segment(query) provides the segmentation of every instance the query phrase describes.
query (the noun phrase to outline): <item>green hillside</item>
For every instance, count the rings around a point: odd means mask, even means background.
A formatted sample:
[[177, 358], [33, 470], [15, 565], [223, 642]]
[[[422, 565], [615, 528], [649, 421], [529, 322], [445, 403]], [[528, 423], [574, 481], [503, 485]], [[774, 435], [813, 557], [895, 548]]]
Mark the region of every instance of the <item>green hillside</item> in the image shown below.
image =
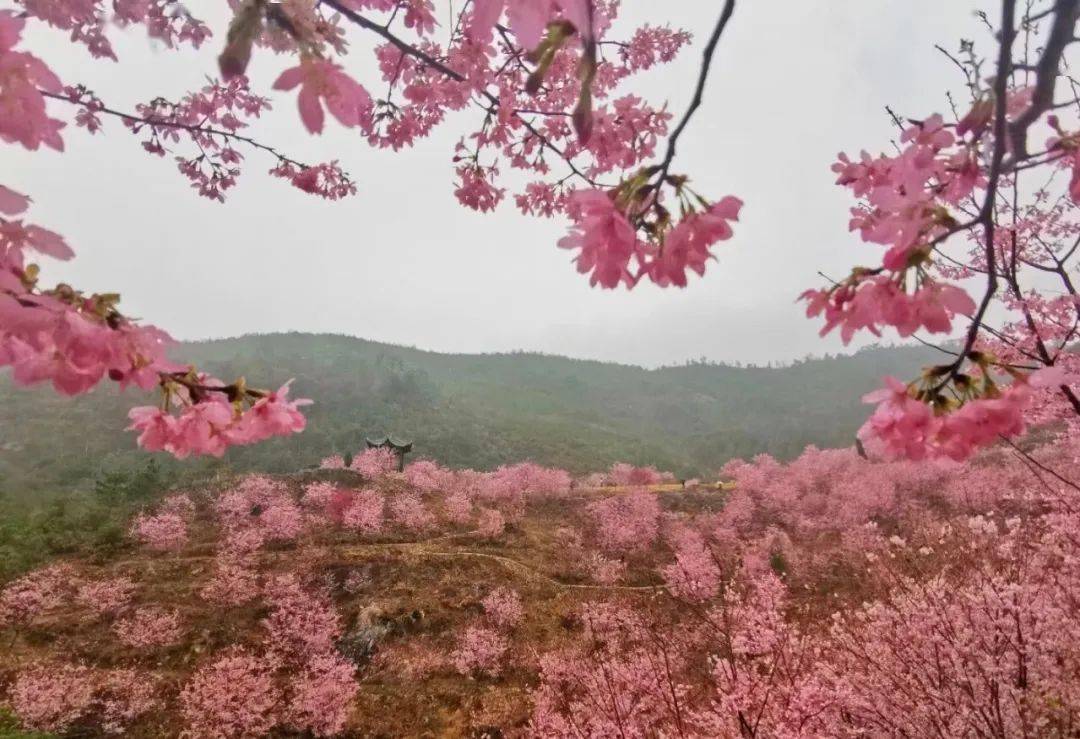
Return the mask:
[[[851, 356], [809, 360], [782, 367], [740, 367], [703, 363], [649, 370], [637, 367], [527, 353], [484, 355], [441, 354], [340, 336], [291, 333], [254, 336], [185, 344], [174, 353], [226, 379], [242, 374], [257, 384], [295, 378], [294, 396], [314, 399], [305, 434], [231, 451], [223, 460], [161, 461], [164, 472], [182, 475], [211, 472], [217, 467], [287, 471], [313, 464], [326, 454], [353, 452], [367, 435], [393, 434], [416, 440], [416, 452], [450, 465], [485, 468], [526, 458], [584, 473], [620, 460], [653, 464], [681, 475], [709, 475], [729, 458], [765, 452], [790, 458], [807, 445], [847, 445], [868, 411], [858, 400], [886, 373], [906, 375], [934, 359], [927, 349], [909, 347], [868, 349]], [[107, 387], [78, 399], [62, 398], [47, 388], [18, 389], [0, 374], [0, 492], [9, 500], [43, 492], [87, 488], [104, 473], [141, 467], [148, 456], [136, 450], [132, 434], [123, 431], [127, 407], [152, 400], [134, 391], [120, 394]]]
[[254, 470], [289, 473], [333, 453], [349, 454], [362, 446], [364, 437], [390, 433], [415, 440], [415, 456], [430, 456], [447, 465], [486, 468], [525, 459], [586, 473], [620, 461], [655, 465], [684, 476], [712, 475], [729, 458], [767, 452], [786, 459], [799, 453], [805, 445], [847, 446], [869, 410], [858, 399], [886, 373], [907, 376], [937, 359], [924, 348], [875, 348], [850, 356], [810, 360], [783, 367], [740, 367], [701, 363], [651, 370], [630, 366], [534, 354], [470, 355], [439, 354], [341, 336], [293, 333], [201, 342], [178, 346], [175, 355], [229, 380], [241, 374], [260, 384], [295, 379], [294, 396], [313, 399], [306, 433], [245, 448], [233, 448], [224, 458], [177, 461], [137, 450], [133, 434], [124, 431], [128, 407], [157, 400], [132, 390], [122, 395], [109, 386], [75, 399], [61, 397], [47, 387], [17, 388], [0, 372], [0, 582], [57, 555], [79, 554], [106, 558], [131, 546], [124, 532], [131, 512], [171, 486], [195, 483], [223, 472]]

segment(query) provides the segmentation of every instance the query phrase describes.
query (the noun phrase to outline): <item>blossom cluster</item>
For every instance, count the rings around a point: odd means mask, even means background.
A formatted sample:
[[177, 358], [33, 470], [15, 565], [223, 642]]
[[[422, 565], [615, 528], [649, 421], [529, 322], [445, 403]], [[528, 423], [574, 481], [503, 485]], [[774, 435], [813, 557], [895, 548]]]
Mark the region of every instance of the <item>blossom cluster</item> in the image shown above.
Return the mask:
[[[672, 604], [618, 600], [587, 603], [578, 610], [582, 638], [542, 655], [530, 731], [547, 736], [668, 733], [685, 736], [739, 736], [752, 716], [758, 731], [777, 736], [802, 735], [856, 736], [918, 733], [928, 725], [941, 726], [947, 735], [1023, 733], [1025, 725], [1053, 734], [1075, 720], [1080, 704], [1067, 673], [1080, 657], [1075, 642], [1078, 624], [1069, 612], [1080, 585], [1075, 555], [1077, 518], [1067, 484], [1048, 485], [998, 454], [971, 466], [952, 463], [867, 462], [848, 450], [810, 450], [789, 466], [766, 457], [728, 465], [723, 472], [735, 480], [734, 494], [717, 513], [689, 517], [669, 515], [664, 537], [674, 560], [659, 567]], [[1039, 450], [1037, 462], [1068, 479], [1076, 474], [1075, 442], [1059, 439]]]
[[479, 674], [497, 677], [502, 669], [506, 654], [511, 646], [507, 635], [523, 620], [523, 607], [517, 592], [506, 588], [499, 588], [490, 592], [482, 601], [485, 620], [473, 623], [465, 628], [450, 659], [456, 670], [463, 675]]
[[11, 699], [14, 710], [29, 729], [52, 732], [64, 732], [77, 722], [94, 718], [106, 734], [122, 734], [129, 723], [160, 705], [154, 682], [144, 673], [129, 669], [95, 669], [72, 663], [49, 663], [43, 662], [21, 670], [11, 690]]
[[317, 736], [334, 736], [344, 729], [352, 702], [359, 688], [354, 677], [355, 667], [335, 650], [335, 641], [341, 634], [340, 618], [327, 598], [308, 587], [294, 574], [271, 577], [260, 593], [270, 607], [270, 614], [262, 623], [265, 634], [265, 644], [260, 652], [236, 647], [201, 665], [180, 693], [181, 709], [189, 731], [200, 735], [224, 737], [262, 735], [276, 726]]
[[[829, 287], [803, 292], [808, 317], [824, 317], [823, 336], [838, 327], [845, 345], [861, 330], [879, 337], [886, 326], [906, 338], [920, 331], [949, 336], [959, 316], [971, 321], [955, 361], [928, 369], [921, 382], [906, 385], [888, 377], [883, 390], [867, 398], [880, 404], [859, 435], [863, 443], [891, 456], [918, 459], [940, 455], [963, 460], [1000, 437], [1018, 437], [1032, 420], [1072, 419], [1080, 410], [1069, 369], [1074, 364], [1067, 349], [1080, 306], [1067, 266], [1077, 225], [1069, 213], [1076, 203], [1076, 135], [1064, 130], [1057, 115], [1045, 118], [1058, 135], [1049, 140], [1043, 163], [1075, 169], [1068, 193], [1058, 192], [1048, 183], [1029, 193], [1019, 186], [1020, 172], [1005, 173], [1001, 164], [1016, 142], [1002, 140], [1003, 132], [1029, 125], [1036, 103], [1033, 85], [981, 92], [966, 115], [950, 124], [939, 114], [903, 123], [896, 154], [850, 156], [841, 153], [833, 168], [837, 181], [860, 201], [851, 211], [850, 227], [866, 242], [885, 247], [879, 266], [854, 268], [850, 275]], [[1065, 293], [1054, 299], [1021, 283], [1035, 280], [1032, 270], [1060, 277]], [[980, 275], [988, 276], [983, 299], [977, 302], [959, 282]], [[1009, 316], [1002, 331], [985, 325], [992, 300]], [[950, 246], [958, 242], [967, 245], [967, 254], [951, 254]]]
[[[644, 196], [624, 184], [611, 193], [593, 189], [577, 191], [568, 197], [567, 210], [574, 222], [571, 232], [559, 242], [559, 247], [578, 250], [575, 260], [578, 272], [590, 275], [590, 284], [612, 289], [621, 285], [633, 288], [644, 275], [661, 287], [673, 285], [686, 287], [688, 270], [703, 276], [708, 261], [714, 257], [710, 249], [719, 241], [730, 239], [733, 234], [730, 222], [738, 220], [742, 202], [737, 198], [729, 196], [708, 205], [700, 212], [687, 205], [688, 215], [672, 226], [666, 211], [652, 195]], [[661, 225], [645, 221], [646, 213], [661, 209]], [[639, 229], [646, 229], [652, 238], [644, 239], [639, 236]]]
[[247, 392], [254, 400], [246, 409], [240, 400], [230, 401], [229, 396], [235, 391], [219, 381], [202, 375], [194, 384], [173, 378], [165, 382], [166, 397], [178, 397], [182, 403], [180, 413], [175, 415], [160, 407], [146, 406], [131, 409], [129, 430], [138, 431], [138, 444], [148, 451], [167, 451], [177, 458], [198, 455], [222, 456], [230, 446], [252, 444], [276, 436], [302, 432], [306, 425], [306, 420], [299, 408], [310, 403], [307, 399], [289, 400], [289, 383], [272, 392]]
[[[155, 326], [137, 324], [120, 313], [118, 294], [84, 294], [66, 283], [44, 290], [39, 284], [39, 268], [27, 258], [39, 255], [67, 261], [75, 254], [60, 234], [18, 218], [29, 207], [29, 197], [0, 185], [0, 367], [11, 366], [13, 381], [24, 386], [48, 381], [59, 392], [70, 396], [87, 392], [107, 378], [123, 387], [133, 385], [145, 390], [161, 386], [167, 399], [183, 407], [178, 417], [161, 408], [136, 408], [131, 411], [132, 429], [140, 431], [140, 445], [152, 450], [166, 450], [180, 458], [192, 454], [220, 454], [231, 444], [253, 443], [275, 435], [303, 430], [303, 419], [297, 408], [303, 401], [287, 401], [287, 387], [274, 393], [241, 391], [204, 378], [166, 358], [170, 337]], [[66, 87], [41, 59], [18, 48], [28, 16], [71, 32], [72, 39], [84, 41], [96, 56], [114, 57], [104, 33], [105, 13], [96, 2], [62, 5], [24, 0], [25, 17], [0, 10], [0, 111], [0, 139], [34, 151], [43, 144], [62, 151], [60, 131], [65, 124], [47, 113], [46, 98], [65, 100], [80, 108], [75, 122], [93, 133], [100, 129], [103, 104], [83, 87]], [[265, 100], [250, 93], [242, 80], [225, 85], [212, 84], [174, 104], [158, 99], [123, 119], [136, 133], [147, 132], [146, 150], [164, 156], [166, 143], [177, 141], [183, 131], [202, 153], [190, 158], [178, 157], [180, 169], [205, 196], [219, 198], [236, 176], [230, 166], [240, 159], [227, 138], [245, 125], [237, 115], [255, 116], [267, 106]], [[121, 25], [145, 24], [151, 36], [171, 44], [183, 39], [199, 45], [209, 30], [168, 0], [118, 5], [116, 18]], [[247, 397], [254, 399], [248, 411], [240, 407]]]
[[133, 537], [149, 548], [158, 551], [175, 551], [183, 548], [188, 543], [188, 531], [187, 524], [183, 517], [175, 513], [167, 512], [162, 512], [152, 515], [139, 513], [131, 525], [131, 533]]

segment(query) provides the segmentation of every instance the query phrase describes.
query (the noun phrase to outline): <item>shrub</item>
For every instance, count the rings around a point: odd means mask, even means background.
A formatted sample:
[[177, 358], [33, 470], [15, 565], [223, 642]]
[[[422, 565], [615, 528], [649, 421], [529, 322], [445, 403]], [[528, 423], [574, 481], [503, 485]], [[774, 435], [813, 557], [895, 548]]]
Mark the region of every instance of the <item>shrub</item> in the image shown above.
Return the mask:
[[340, 618], [328, 598], [320, 593], [315, 593], [304, 587], [295, 575], [281, 575], [272, 580], [266, 588], [267, 601], [273, 610], [263, 622], [270, 647], [275, 653], [292, 660], [302, 662], [314, 656], [331, 652], [335, 642], [341, 636], [342, 628]]
[[354, 678], [354, 666], [338, 654], [318, 654], [308, 660], [299, 674], [289, 678], [286, 704], [283, 714], [283, 723], [295, 730], [310, 733], [320, 737], [336, 735], [345, 729], [352, 701], [360, 689]]
[[623, 495], [616, 495], [589, 504], [586, 508], [594, 523], [596, 539], [601, 547], [611, 552], [626, 552], [648, 549], [655, 541], [659, 532], [660, 508], [659, 502], [655, 494], [644, 491], [637, 491]]
[[113, 627], [120, 641], [127, 646], [144, 650], [173, 644], [179, 641], [183, 634], [179, 614], [174, 611], [167, 611], [153, 607], [144, 607], [136, 610], [129, 616], [116, 622]]
[[200, 667], [188, 681], [180, 693], [181, 712], [185, 720], [187, 731], [193, 736], [229, 739], [265, 735], [278, 721], [278, 712], [281, 693], [273, 678], [273, 664], [262, 658], [240, 649], [235, 649]]
[[508, 588], [496, 588], [483, 599], [482, 603], [486, 617], [498, 628], [508, 629], [518, 625], [524, 617], [524, 611], [521, 599], [516, 591]]
[[354, 492], [342, 516], [342, 525], [351, 530], [369, 534], [378, 533], [383, 528], [385, 503], [384, 496], [376, 490], [367, 489]]
[[96, 616], [111, 615], [119, 612], [129, 605], [136, 589], [135, 583], [128, 578], [120, 577], [107, 580], [85, 582], [78, 587], [76, 598], [80, 605]]
[[354, 457], [349, 468], [370, 480], [375, 480], [397, 469], [397, 455], [389, 448], [380, 447], [367, 449]]
[[92, 671], [85, 666], [72, 664], [39, 664], [20, 671], [10, 692], [11, 704], [25, 727], [54, 732], [63, 732], [89, 711], [93, 701]]
[[502, 668], [502, 659], [509, 646], [505, 637], [497, 631], [483, 626], [471, 626], [466, 628], [459, 640], [458, 646], [450, 657], [456, 670], [463, 675], [470, 675], [476, 673], [498, 676]]
[[154, 515], [138, 514], [131, 528], [131, 535], [142, 544], [152, 550], [164, 552], [177, 551], [183, 548], [188, 542], [188, 533], [187, 524], [181, 516], [175, 513], [159, 513]]
[[389, 505], [392, 519], [398, 525], [411, 532], [422, 532], [430, 529], [437, 523], [434, 515], [428, 510], [423, 501], [418, 495], [410, 493], [398, 495], [392, 499]]
[[485, 508], [481, 510], [478, 519], [477, 530], [480, 535], [484, 537], [493, 539], [503, 534], [505, 530], [506, 524], [504, 516], [496, 509]]
[[25, 624], [41, 614], [61, 607], [70, 599], [77, 584], [77, 577], [74, 569], [69, 565], [62, 564], [49, 566], [30, 573], [8, 584], [0, 594], [0, 627]]

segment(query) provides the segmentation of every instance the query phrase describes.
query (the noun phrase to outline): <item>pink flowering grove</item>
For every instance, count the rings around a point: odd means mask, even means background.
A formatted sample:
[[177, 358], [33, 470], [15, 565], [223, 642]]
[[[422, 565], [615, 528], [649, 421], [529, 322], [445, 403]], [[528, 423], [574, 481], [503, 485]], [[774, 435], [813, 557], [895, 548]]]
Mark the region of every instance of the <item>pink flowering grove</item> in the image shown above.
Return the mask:
[[[1065, 736], [1080, 716], [1075, 676], [1080, 660], [1077, 488], [1080, 448], [1064, 426], [1021, 450], [1001, 444], [966, 463], [947, 458], [866, 458], [854, 449], [808, 449], [789, 463], [764, 455], [723, 465], [712, 483], [684, 488], [656, 470], [651, 484], [596, 487], [598, 473], [579, 476], [529, 463], [485, 472], [426, 463], [408, 476], [313, 468], [301, 474], [234, 476], [147, 509], [144, 518], [182, 510], [189, 537], [166, 550], [139, 540], [114, 559], [66, 561], [29, 572], [0, 589], [0, 629], [13, 650], [0, 698], [25, 728], [61, 732], [77, 726], [103, 733], [162, 732], [233, 738], [302, 731], [318, 737], [393, 732], [394, 715], [425, 715], [436, 733], [461, 736], [488, 726], [516, 727], [528, 736], [743, 736], [751, 725], [768, 736], [919, 736], [926, 726], [939, 726], [944, 736]], [[301, 512], [283, 540], [267, 511]], [[430, 690], [443, 691], [438, 713], [424, 713]], [[485, 518], [494, 512], [514, 524], [486, 529]], [[463, 512], [450, 502], [463, 496], [483, 502]]]

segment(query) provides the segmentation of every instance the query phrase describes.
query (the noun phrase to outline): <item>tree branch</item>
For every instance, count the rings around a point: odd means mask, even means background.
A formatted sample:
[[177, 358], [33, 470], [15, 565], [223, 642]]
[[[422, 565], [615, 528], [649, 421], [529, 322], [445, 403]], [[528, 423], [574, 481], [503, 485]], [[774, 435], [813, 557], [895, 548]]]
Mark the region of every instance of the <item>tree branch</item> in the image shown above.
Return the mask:
[[[955, 377], [970, 353], [978, 337], [982, 322], [998, 287], [995, 240], [995, 215], [994, 208], [1006, 151], [1007, 117], [1006, 95], [1012, 60], [1012, 46], [1016, 36], [1015, 21], [1015, 0], [1003, 0], [998, 56], [994, 84], [994, 144], [984, 201], [977, 218], [977, 223], [983, 227], [987, 279], [985, 291], [969, 325], [964, 344], [955, 361], [950, 364], [941, 381], [933, 390], [937, 392]], [[1066, 0], [1074, 3], [1080, 0]]]
[[83, 101], [66, 95], [39, 90], [40, 94], [48, 98], [85, 108], [94, 113], [100, 113], [120, 118], [128, 123], [183, 130], [193, 133], [208, 136], [217, 136], [243, 143], [253, 148], [269, 153], [282, 162], [306, 169], [311, 166], [286, 156], [273, 147], [246, 136], [231, 131], [151, 117], [144, 117], [114, 109], [103, 105], [89, 105]]
[[[342, 16], [364, 29], [377, 34], [405, 54], [416, 59], [426, 66], [437, 71], [455, 81], [464, 83], [468, 81], [466, 77], [430, 55], [405, 41], [390, 31], [387, 27], [376, 23], [345, 6], [338, 0], [321, 0], [322, 3], [342, 14]], [[514, 110], [512, 114], [544, 147], [559, 156], [568, 166], [573, 174], [593, 186], [597, 186], [597, 182], [582, 171], [565, 152], [554, 144], [544, 135], [523, 115], [523, 111]], [[501, 104], [499, 97], [486, 90], [477, 90], [478, 94], [482, 95], [490, 104], [488, 110], [500, 108]]]
[[705, 86], [711, 67], [714, 54], [721, 36], [734, 12], [735, 0], [726, 0], [724, 7], [703, 52], [702, 62], [697, 81], [694, 94], [689, 107], [669, 138], [665, 155], [660, 166], [658, 182], [662, 183], [667, 176], [670, 167], [676, 155], [678, 141], [690, 121], [702, 103]]
[[[1017, 162], [1027, 157], [1027, 131], [1042, 115], [1054, 105], [1053, 96], [1064, 51], [1067, 45], [1074, 40], [1074, 32], [1080, 7], [1080, 0], [1055, 0], [1053, 8], [1053, 21], [1041, 56], [1034, 66], [1036, 80], [1031, 105], [1011, 122], [1008, 133], [1011, 145], [1012, 159]], [[1015, 35], [1014, 27], [1001, 28], [1003, 48], [1006, 34]], [[999, 61], [998, 73], [999, 78], [1003, 71]], [[999, 87], [999, 80], [995, 80], [995, 88]]]
[[394, 34], [386, 27], [376, 23], [344, 5], [338, 0], [321, 0], [322, 4], [329, 6], [353, 23], [380, 36], [404, 53], [421, 61], [426, 65], [459, 82], [465, 82], [467, 78], [423, 51], [409, 44]]

